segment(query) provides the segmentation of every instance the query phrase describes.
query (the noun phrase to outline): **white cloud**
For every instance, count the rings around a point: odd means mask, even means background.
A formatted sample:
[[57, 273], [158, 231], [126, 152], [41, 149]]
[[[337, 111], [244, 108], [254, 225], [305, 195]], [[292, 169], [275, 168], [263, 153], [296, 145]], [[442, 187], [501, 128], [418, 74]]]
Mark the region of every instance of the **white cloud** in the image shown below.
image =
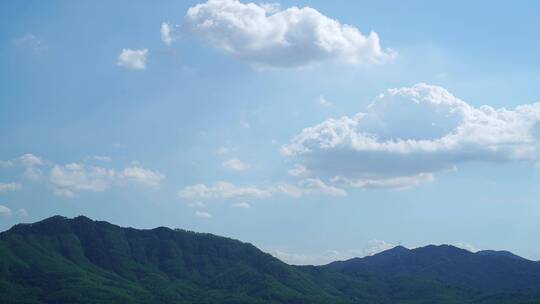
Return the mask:
[[45, 50], [46, 46], [43, 42], [43, 41], [33, 34], [28, 34], [16, 39], [13, 41], [14, 45], [19, 47], [28, 48], [35, 52], [35, 53], [39, 53]]
[[56, 196], [67, 198], [72, 198], [77, 197], [77, 194], [74, 192], [68, 189], [55, 188], [54, 190], [53, 188], [53, 194]]
[[33, 167], [29, 167], [27, 168], [26, 168], [23, 174], [23, 175], [26, 179], [33, 180], [40, 180], [43, 175], [43, 173], [41, 169]]
[[287, 183], [279, 183], [281, 184], [274, 185], [270, 187], [268, 187], [268, 191], [273, 195], [276, 194], [280, 194], [289, 196], [295, 198], [299, 198], [303, 196], [305, 194], [304, 191], [295, 185]]
[[12, 212], [10, 208], [6, 207], [7, 206], [0, 205], [0, 216], [10, 216]]
[[14, 212], [9, 208], [5, 206], [1, 205], [0, 206], [0, 217], [8, 217], [14, 215], [23, 218], [25, 218], [29, 216], [28, 212], [24, 209], [23, 208], [19, 209]]
[[273, 194], [281, 194], [297, 198], [307, 195], [325, 196], [342, 197], [347, 195], [346, 191], [340, 188], [334, 186], [328, 185], [321, 180], [317, 178], [307, 178], [305, 179], [301, 179], [296, 185], [287, 183], [283, 183], [268, 187], [268, 191]]
[[27, 211], [25, 210], [27, 209], [22, 208], [15, 211], [15, 213], [16, 217], [17, 216], [25, 218], [30, 216], [29, 215]]
[[195, 212], [195, 216], [196, 216], [200, 218], [210, 218], [213, 216], [210, 213], [202, 211], [197, 211]]
[[204, 202], [198, 201], [194, 201], [196, 202], [189, 202], [188, 205], [189, 207], [194, 208], [206, 208], [206, 204], [202, 203]]
[[146, 65], [148, 50], [146, 49], [135, 50], [131, 49], [123, 49], [118, 57], [117, 64], [119, 66], [134, 70], [144, 70], [146, 67]]
[[232, 158], [234, 159], [230, 159], [222, 163], [222, 166], [227, 169], [229, 170], [238, 171], [243, 171], [248, 169], [249, 167], [249, 165], [239, 160], [240, 159]]
[[126, 168], [120, 172], [119, 177], [122, 180], [133, 182], [153, 187], [158, 187], [165, 176], [159, 172], [150, 170], [136, 166], [132, 167]]
[[322, 180], [313, 178], [306, 178], [308, 179], [300, 180], [299, 184], [304, 194], [315, 194], [331, 196], [338, 197], [342, 197], [348, 195], [343, 189], [332, 186], [325, 184]]
[[166, 44], [167, 45], [171, 45], [173, 41], [174, 43], [175, 38], [173, 36], [173, 30], [170, 24], [163, 22], [161, 25], [160, 29], [161, 37], [162, 42]]
[[295, 164], [294, 168], [289, 170], [288, 169], [288, 174], [295, 177], [306, 177], [310, 176], [311, 172], [303, 165], [299, 164]]
[[14, 191], [18, 191], [22, 189], [22, 185], [18, 183], [0, 183], [0, 193]]
[[332, 107], [333, 105], [333, 103], [329, 101], [322, 95], [320, 97], [319, 95], [319, 99], [318, 102], [320, 106], [325, 107]]
[[44, 160], [40, 157], [30, 153], [29, 153], [22, 155], [14, 159], [5, 161], [4, 160], [0, 160], [0, 166], [3, 167], [10, 167], [15, 165], [19, 165], [25, 167], [34, 167], [41, 166], [46, 164], [46, 161]]
[[540, 160], [540, 103], [519, 106], [512, 110], [496, 109], [486, 105], [476, 108], [455, 97], [443, 88], [424, 84], [418, 84], [409, 88], [391, 89], [377, 97], [366, 110], [353, 116], [327, 120], [315, 126], [305, 129], [288, 144], [281, 147], [282, 155], [294, 158], [317, 176], [327, 177], [354, 186], [364, 188], [380, 187], [389, 188], [405, 188], [433, 180], [433, 173], [443, 170], [452, 170], [456, 165], [473, 161], [501, 162], [520, 161], [535, 163]]
[[248, 197], [261, 198], [268, 197], [272, 195], [270, 191], [261, 189], [254, 187], [240, 187], [228, 182], [220, 181], [211, 186], [208, 186], [204, 184], [198, 184], [184, 187], [178, 194], [181, 198], [194, 200], [215, 199], [226, 199], [240, 197]]
[[362, 34], [356, 27], [341, 23], [322, 14], [313, 8], [307, 7], [301, 8], [293, 7], [282, 10], [276, 5], [247, 3], [243, 3], [237, 0], [210, 0], [204, 3], [196, 5], [188, 9], [178, 34], [190, 34], [208, 42], [217, 48], [238, 58], [257, 66], [268, 67], [296, 67], [305, 66], [324, 61], [340, 61], [355, 64], [378, 63], [383, 62], [393, 57], [394, 53], [389, 50], [383, 50], [379, 42], [379, 36], [374, 31], [367, 35]]
[[355, 188], [368, 189], [380, 188], [381, 189], [406, 189], [414, 187], [424, 183], [431, 182], [435, 179], [432, 173], [420, 173], [419, 174], [410, 176], [403, 176], [383, 178], [374, 179], [364, 178], [355, 179], [351, 179], [341, 176], [337, 176], [331, 179], [332, 182], [337, 183], [343, 184], [347, 186]]
[[23, 166], [28, 167], [40, 166], [44, 164], [44, 161], [41, 157], [28, 153], [23, 155], [16, 159], [17, 162]]
[[104, 191], [111, 187], [115, 180], [115, 170], [75, 163], [70, 164], [62, 165], [55, 165], [52, 169], [50, 173], [49, 179], [55, 188], [55, 195], [68, 197], [73, 196], [75, 192], [85, 191], [98, 192]]
[[340, 197], [345, 196], [346, 192], [342, 189], [332, 186], [327, 185], [319, 179], [305, 179], [298, 182], [298, 185], [293, 185], [286, 183], [276, 184], [263, 187], [248, 186], [250, 187], [241, 187], [225, 181], [220, 181], [211, 186], [203, 184], [197, 184], [185, 187], [178, 192], [178, 196], [183, 199], [194, 200], [211, 200], [222, 199], [245, 198], [252, 198], [261, 199], [270, 197], [276, 194], [286, 195], [297, 198], [306, 195], [320, 195]]
[[92, 161], [107, 162], [111, 162], [112, 160], [113, 159], [109, 156], [103, 155], [95, 155], [93, 156], [89, 156], [85, 157], [85, 161]]
[[109, 189], [113, 186], [128, 183], [133, 183], [153, 187], [158, 187], [165, 176], [159, 172], [153, 171], [136, 166], [123, 169], [118, 172], [112, 169], [78, 163], [72, 163], [70, 164], [53, 166], [49, 174], [49, 180], [54, 188], [53, 192], [55, 195], [70, 198], [75, 197], [80, 192], [102, 192]]
[[249, 203], [245, 202], [237, 202], [239, 203], [234, 203], [231, 205], [233, 208], [248, 209], [251, 207]]
[[[31, 153], [28, 153], [14, 159], [7, 161], [2, 161], [8, 166], [18, 165], [24, 168], [23, 177], [29, 180], [48, 182], [52, 188], [54, 195], [58, 196], [71, 198], [77, 196], [79, 192], [102, 192], [114, 186], [120, 186], [130, 184], [134, 184], [157, 188], [161, 183], [165, 176], [159, 172], [143, 168], [138, 163], [134, 163], [129, 167], [118, 169], [106, 168], [83, 163], [55, 164]], [[19, 183], [0, 184], [0, 192], [20, 190], [22, 187]], [[93, 160], [103, 162], [110, 162], [112, 159], [108, 156], [86, 156], [84, 161]]]

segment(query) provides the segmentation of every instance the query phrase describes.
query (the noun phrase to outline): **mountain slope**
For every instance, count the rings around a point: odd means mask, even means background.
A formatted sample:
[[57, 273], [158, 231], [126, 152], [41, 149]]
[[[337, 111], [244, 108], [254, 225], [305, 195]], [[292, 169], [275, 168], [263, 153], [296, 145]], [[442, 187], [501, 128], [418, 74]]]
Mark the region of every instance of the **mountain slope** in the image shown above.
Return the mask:
[[105, 222], [93, 221], [83, 216], [72, 219], [56, 216], [34, 224], [20, 224], [0, 234], [0, 303], [215, 303], [371, 303], [375, 304], [450, 303], [540, 303], [538, 279], [540, 265], [504, 252], [486, 252], [475, 254], [449, 246], [432, 246], [411, 250], [400, 246], [367, 258], [332, 263], [324, 266], [290, 266], [246, 243], [218, 236], [162, 227], [146, 230], [119, 227]]
[[95, 222], [81, 216], [72, 220], [60, 217], [54, 217], [35, 224], [19, 225], [0, 235], [0, 252], [1, 258], [0, 276], [3, 280], [0, 303], [17, 303], [17, 297], [8, 297], [9, 294], [17, 295], [21, 290], [29, 294], [25, 297], [50, 303], [70, 301], [96, 303], [125, 301], [133, 303], [214, 303], [219, 299], [219, 303], [301, 303], [307, 299], [312, 302], [340, 301], [324, 293], [301, 272], [246, 243], [211, 235], [164, 228], [141, 230], [122, 228], [103, 222]]

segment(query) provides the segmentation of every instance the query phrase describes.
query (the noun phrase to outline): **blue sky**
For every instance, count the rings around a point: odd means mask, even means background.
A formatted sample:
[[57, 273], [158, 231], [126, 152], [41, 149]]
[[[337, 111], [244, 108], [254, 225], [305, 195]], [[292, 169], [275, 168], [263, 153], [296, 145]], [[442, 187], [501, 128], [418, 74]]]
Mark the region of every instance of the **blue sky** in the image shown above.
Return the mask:
[[400, 4], [393, 1], [282, 1], [278, 4], [217, 1], [136, 1], [5, 1], [0, 4], [0, 141], [0, 230], [19, 222], [30, 222], [57, 214], [68, 216], [84, 215], [123, 225], [144, 228], [170, 226], [240, 238], [293, 263], [318, 263], [372, 253], [399, 244], [410, 247], [446, 243], [472, 249], [506, 249], [531, 259], [540, 259], [540, 122], [538, 56], [540, 28], [537, 19], [540, 6], [532, 2], [454, 1], [450, 4], [415, 1]]

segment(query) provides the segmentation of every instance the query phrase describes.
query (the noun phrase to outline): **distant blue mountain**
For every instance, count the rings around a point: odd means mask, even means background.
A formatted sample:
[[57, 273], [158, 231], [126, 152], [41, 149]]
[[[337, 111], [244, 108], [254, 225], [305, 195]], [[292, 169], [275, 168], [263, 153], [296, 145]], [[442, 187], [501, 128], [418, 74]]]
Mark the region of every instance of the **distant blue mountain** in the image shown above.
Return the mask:
[[436, 246], [431, 245], [410, 250], [402, 247], [397, 247], [372, 256], [331, 263], [322, 267], [359, 278], [368, 275], [386, 278], [405, 278], [409, 277], [431, 279], [457, 286], [489, 292], [513, 292], [517, 291], [535, 293], [540, 292], [540, 265], [535, 262], [528, 260], [506, 251], [495, 251], [489, 250], [473, 253], [463, 249], [447, 245]]

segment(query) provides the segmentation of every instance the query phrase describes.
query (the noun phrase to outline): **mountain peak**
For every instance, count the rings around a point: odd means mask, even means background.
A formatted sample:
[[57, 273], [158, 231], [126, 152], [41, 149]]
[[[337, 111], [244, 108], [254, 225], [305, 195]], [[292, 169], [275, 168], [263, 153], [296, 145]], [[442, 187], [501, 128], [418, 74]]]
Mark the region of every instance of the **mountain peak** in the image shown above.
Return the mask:
[[387, 251], [404, 252], [406, 252], [410, 250], [410, 249], [407, 248], [401, 245], [397, 245], [399, 246], [396, 246], [390, 249], [386, 250]]
[[394, 247], [378, 253], [373, 255], [372, 256], [372, 257], [379, 256], [394, 256], [404, 254], [410, 251], [411, 250], [401, 245], [399, 245]]
[[75, 221], [78, 221], [93, 222], [93, 220], [83, 215], [80, 215], [72, 219]]

